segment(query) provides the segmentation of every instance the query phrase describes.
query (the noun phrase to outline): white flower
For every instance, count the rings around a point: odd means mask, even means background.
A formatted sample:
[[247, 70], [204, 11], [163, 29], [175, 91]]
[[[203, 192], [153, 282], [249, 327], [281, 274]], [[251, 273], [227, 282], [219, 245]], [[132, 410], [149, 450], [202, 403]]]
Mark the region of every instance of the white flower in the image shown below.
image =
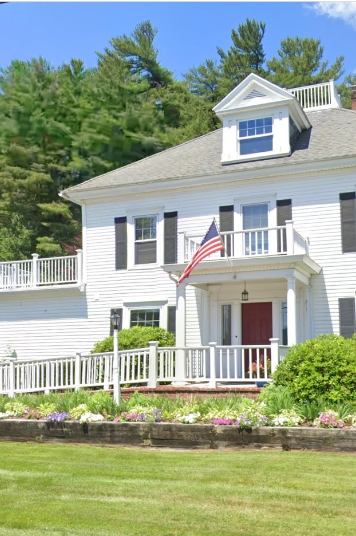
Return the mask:
[[104, 417], [100, 414], [95, 414], [88, 412], [86, 413], [84, 413], [80, 418], [80, 422], [83, 423], [96, 422], [103, 421], [104, 419]]
[[187, 415], [178, 415], [177, 418], [183, 423], [187, 424], [191, 424], [197, 421], [200, 416], [200, 413], [198, 412], [194, 413], [191, 413]]

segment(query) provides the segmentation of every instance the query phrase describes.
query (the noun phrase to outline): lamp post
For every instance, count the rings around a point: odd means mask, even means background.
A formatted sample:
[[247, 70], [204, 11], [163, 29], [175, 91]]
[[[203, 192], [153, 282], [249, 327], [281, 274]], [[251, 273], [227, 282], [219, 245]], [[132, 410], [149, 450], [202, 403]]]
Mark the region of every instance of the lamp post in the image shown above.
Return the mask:
[[113, 364], [113, 394], [115, 403], [118, 404], [120, 403], [120, 398], [121, 394], [120, 390], [119, 367], [118, 344], [118, 332], [120, 325], [121, 318], [119, 314], [115, 311], [111, 315], [111, 321], [113, 328], [114, 351]]

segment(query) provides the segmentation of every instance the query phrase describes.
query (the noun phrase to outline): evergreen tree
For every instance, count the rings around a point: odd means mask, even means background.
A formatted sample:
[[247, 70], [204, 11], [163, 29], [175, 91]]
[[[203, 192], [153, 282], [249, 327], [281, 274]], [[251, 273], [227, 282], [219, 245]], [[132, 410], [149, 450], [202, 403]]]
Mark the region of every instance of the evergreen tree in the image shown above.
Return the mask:
[[269, 70], [268, 79], [282, 87], [291, 88], [300, 86], [316, 84], [327, 81], [331, 79], [337, 80], [343, 73], [343, 66], [344, 56], [337, 57], [334, 63], [328, 68], [328, 61], [322, 61], [324, 50], [320, 40], [311, 38], [289, 37], [281, 41], [281, 45], [278, 51], [278, 57], [273, 57], [267, 64]]

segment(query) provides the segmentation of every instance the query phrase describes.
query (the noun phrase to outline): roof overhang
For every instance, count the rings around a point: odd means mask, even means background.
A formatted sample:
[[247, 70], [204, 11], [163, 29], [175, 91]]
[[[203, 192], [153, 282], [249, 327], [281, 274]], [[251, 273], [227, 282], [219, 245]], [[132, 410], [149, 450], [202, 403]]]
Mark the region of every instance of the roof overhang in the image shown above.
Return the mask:
[[[320, 273], [321, 267], [316, 263], [307, 255], [302, 254], [300, 255], [285, 255], [235, 259], [218, 259], [202, 261], [194, 270], [190, 276], [186, 280], [187, 284], [195, 284], [213, 282], [223, 282], [234, 280], [241, 281], [247, 280], [276, 279], [291, 277], [290, 272], [295, 270], [295, 275], [303, 284], [308, 285], [311, 277]], [[163, 265], [162, 268], [165, 272], [179, 276], [187, 266], [187, 262], [183, 264], [175, 264]]]

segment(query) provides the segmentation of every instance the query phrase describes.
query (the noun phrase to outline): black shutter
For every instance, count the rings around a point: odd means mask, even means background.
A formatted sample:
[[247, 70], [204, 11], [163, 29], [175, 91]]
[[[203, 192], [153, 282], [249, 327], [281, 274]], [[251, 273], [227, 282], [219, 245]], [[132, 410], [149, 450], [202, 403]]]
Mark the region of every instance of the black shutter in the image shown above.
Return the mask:
[[177, 262], [177, 226], [178, 212], [168, 212], [164, 214], [164, 264], [173, 264]]
[[342, 253], [352, 252], [356, 252], [356, 213], [355, 192], [351, 192], [349, 193], [344, 193], [340, 194], [341, 227], [342, 245]]
[[355, 298], [339, 298], [339, 313], [340, 333], [343, 337], [348, 338], [352, 337], [355, 332]]
[[[286, 220], [292, 220], [292, 203], [291, 199], [287, 199], [283, 200], [277, 200], [277, 226], [285, 226]], [[282, 232], [283, 242], [281, 239], [281, 235], [280, 230], [277, 234], [277, 249], [278, 253], [285, 252], [287, 251], [286, 234], [285, 228]]]
[[112, 337], [113, 333], [113, 327], [111, 321], [111, 316], [116, 310], [116, 312], [120, 317], [120, 322], [118, 331], [120, 331], [122, 329], [123, 309], [121, 308], [110, 309], [110, 334]]
[[175, 336], [176, 332], [176, 306], [168, 306], [168, 314], [167, 331], [174, 334]]
[[[234, 208], [233, 204], [228, 206], [223, 206], [219, 207], [220, 232], [232, 232], [234, 229]], [[232, 248], [232, 242], [233, 236], [231, 235], [224, 238], [226, 252], [227, 252], [228, 256], [231, 256]], [[221, 252], [221, 257], [225, 257], [227, 255], [223, 249]]]
[[127, 269], [127, 221], [126, 217], [119, 217], [115, 219], [115, 241], [116, 255], [115, 253], [116, 270]]

